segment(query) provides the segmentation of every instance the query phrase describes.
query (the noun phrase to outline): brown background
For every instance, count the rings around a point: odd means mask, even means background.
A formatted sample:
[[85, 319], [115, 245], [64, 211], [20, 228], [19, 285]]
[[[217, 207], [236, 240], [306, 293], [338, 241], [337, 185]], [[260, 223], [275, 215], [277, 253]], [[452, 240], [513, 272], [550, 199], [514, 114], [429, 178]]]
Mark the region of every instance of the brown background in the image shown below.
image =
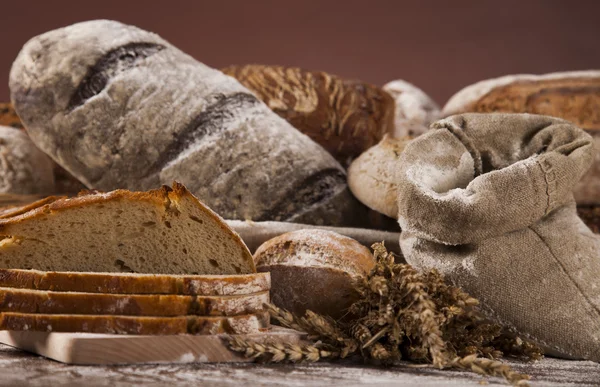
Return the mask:
[[224, 1], [135, 1], [119, 0], [83, 1], [45, 1], [3, 0], [0, 10], [0, 30], [4, 46], [0, 54], [0, 100], [8, 100], [8, 75], [11, 64], [23, 44], [37, 34], [79, 21], [101, 18], [114, 19], [156, 32], [183, 50], [205, 63], [215, 67], [244, 63], [258, 63], [296, 65], [310, 69], [317, 69], [378, 84], [394, 79], [406, 79], [422, 88], [442, 104], [455, 92], [464, 86], [482, 79], [513, 73], [542, 73], [555, 71], [600, 68], [600, 1], [471, 0], [423, 1], [332, 0]]

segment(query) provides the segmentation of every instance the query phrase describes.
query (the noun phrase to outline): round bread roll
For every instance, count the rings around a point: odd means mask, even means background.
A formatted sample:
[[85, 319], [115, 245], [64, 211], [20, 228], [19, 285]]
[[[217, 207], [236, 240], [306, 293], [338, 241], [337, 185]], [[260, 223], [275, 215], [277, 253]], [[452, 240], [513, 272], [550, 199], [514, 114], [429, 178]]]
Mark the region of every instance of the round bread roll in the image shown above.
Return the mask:
[[396, 80], [390, 82], [383, 86], [383, 90], [387, 91], [395, 100], [395, 113], [393, 137], [400, 138], [408, 136], [417, 136], [428, 130], [430, 124], [436, 121], [441, 117], [440, 108], [426, 93], [414, 85], [403, 80]]
[[27, 194], [48, 194], [54, 192], [55, 185], [53, 170], [54, 165], [51, 159], [35, 146], [26, 133], [21, 130], [10, 127], [0, 126], [0, 193]]
[[300, 230], [284, 234], [270, 240], [261, 245], [254, 254], [255, 264], [258, 272], [270, 272], [272, 281], [271, 298], [274, 304], [295, 314], [301, 316], [308, 310], [338, 319], [343, 317], [352, 303], [357, 300], [358, 295], [353, 286], [353, 280], [358, 277], [367, 275], [375, 264], [375, 259], [369, 249], [355, 240], [330, 231], [320, 230]]
[[63, 167], [89, 187], [106, 191], [122, 188], [138, 191], [152, 189], [175, 180], [184, 184], [207, 205], [226, 219], [300, 221], [321, 224], [337, 224], [356, 212], [356, 203], [347, 189], [345, 171], [325, 150], [272, 111], [236, 80], [195, 60], [153, 33], [113, 21], [95, 20], [57, 29], [33, 38], [22, 49], [12, 67], [10, 75], [11, 99], [33, 141]]
[[385, 137], [380, 143], [366, 151], [353, 162], [348, 169], [348, 182], [350, 189], [356, 198], [368, 207], [385, 215], [396, 220], [398, 215], [397, 196], [397, 165], [402, 152], [412, 137], [396, 138]]
[[484, 113], [495, 112], [518, 113], [529, 113], [559, 117], [573, 122], [592, 136], [596, 150], [594, 162], [586, 174], [575, 186], [574, 195], [578, 204], [600, 204], [600, 70], [561, 72], [542, 75], [519, 74], [484, 80], [464, 88], [451, 97], [443, 109], [444, 116], [468, 112]]

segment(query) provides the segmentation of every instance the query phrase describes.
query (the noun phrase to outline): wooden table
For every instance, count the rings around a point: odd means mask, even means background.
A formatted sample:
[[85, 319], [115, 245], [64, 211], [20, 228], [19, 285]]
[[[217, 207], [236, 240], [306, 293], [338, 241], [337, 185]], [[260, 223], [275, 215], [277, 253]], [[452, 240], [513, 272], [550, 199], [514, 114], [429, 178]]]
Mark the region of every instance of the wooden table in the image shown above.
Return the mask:
[[[91, 366], [70, 366], [20, 351], [0, 344], [0, 386], [73, 386], [82, 385], [86, 387], [99, 386], [188, 386], [192, 385], [213, 386], [273, 386], [277, 385], [294, 386], [477, 386], [484, 384], [491, 386], [506, 386], [502, 379], [496, 378], [486, 379], [471, 373], [423, 368], [411, 368], [403, 363], [388, 369], [378, 368], [351, 361], [294, 365], [220, 364], [188, 364], [184, 365], [170, 364], [159, 365], [99, 367]], [[567, 361], [548, 358], [533, 364], [513, 363], [514, 369], [532, 375], [532, 386], [549, 387], [574, 385], [581, 386], [600, 386], [600, 364], [582, 361]]]

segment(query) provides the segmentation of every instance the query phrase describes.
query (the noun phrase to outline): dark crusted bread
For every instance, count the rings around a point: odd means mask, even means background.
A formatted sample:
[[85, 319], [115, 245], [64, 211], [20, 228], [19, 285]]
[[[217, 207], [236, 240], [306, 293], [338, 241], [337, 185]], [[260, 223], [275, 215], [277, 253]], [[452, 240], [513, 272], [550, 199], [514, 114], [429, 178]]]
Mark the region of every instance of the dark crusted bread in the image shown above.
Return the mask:
[[300, 230], [281, 235], [266, 242], [253, 254], [258, 271], [269, 271], [273, 280], [271, 291], [272, 302], [276, 305], [302, 316], [307, 309], [336, 318], [341, 318], [347, 313], [347, 309], [358, 297], [352, 283], [353, 279], [367, 274], [375, 264], [373, 256], [367, 247], [352, 239], [330, 231], [320, 230]]
[[442, 115], [447, 116], [465, 112], [486, 113], [490, 112], [529, 113], [559, 117], [573, 122], [593, 136], [596, 150], [595, 161], [587, 173], [577, 184], [574, 193], [577, 204], [600, 204], [600, 70], [584, 71], [562, 72], [542, 75], [511, 75], [482, 81], [464, 88], [453, 96], [444, 107]]
[[[277, 115], [236, 80], [195, 60], [153, 33], [113, 21], [97, 20], [75, 24], [34, 37], [24, 46], [14, 63], [10, 75], [11, 100], [35, 144], [88, 187], [106, 191], [116, 189], [147, 190], [175, 180], [180, 181], [212, 209], [227, 219], [295, 221], [296, 217], [305, 215], [303, 221], [322, 223], [344, 219], [339, 213], [354, 214], [356, 203], [347, 191], [345, 172], [339, 163], [321, 147]], [[330, 210], [312, 217], [307, 215], [326, 206]]]
[[182, 185], [174, 182], [172, 189], [166, 186], [146, 192], [132, 192], [125, 190], [118, 190], [107, 193], [88, 193], [74, 198], [60, 199], [22, 214], [0, 220], [0, 235], [4, 237], [0, 242], [0, 267], [54, 271], [105, 272], [139, 272], [163, 274], [242, 274], [255, 272], [251, 254], [238, 235], [215, 213], [205, 206]]
[[252, 91], [274, 111], [327, 150], [339, 161], [344, 164], [378, 142], [384, 134], [393, 132], [394, 118], [394, 101], [390, 95], [377, 86], [354, 80], [345, 80], [333, 75], [319, 71], [309, 71], [294, 67], [255, 65], [231, 66], [221, 70], [226, 74], [231, 75]]
[[269, 328], [269, 314], [265, 312], [255, 314], [224, 317], [190, 316], [168, 317], [145, 317], [131, 316], [39, 314], [5, 312], [0, 315], [0, 330], [25, 331], [105, 333], [115, 334], [154, 335], [194, 334], [200, 335], [215, 334], [242, 334], [257, 333]]
[[0, 193], [27, 194], [49, 194], [54, 192], [55, 188], [55, 183], [53, 170], [54, 164], [52, 160], [38, 148], [30, 139], [24, 131], [6, 126], [0, 126]]
[[231, 296], [208, 296], [160, 295], [118, 294], [71, 292], [61, 292], [0, 287], [0, 312], [38, 313], [47, 314], [80, 314], [103, 315], [168, 316], [196, 315], [207, 316], [231, 316], [255, 313], [264, 310], [263, 305], [269, 302], [269, 291], [245, 295]]
[[12, 104], [8, 102], [0, 103], [0, 126], [6, 126], [18, 129], [23, 129], [23, 125], [14, 108]]
[[69, 292], [103, 293], [114, 294], [168, 294], [218, 296], [243, 295], [269, 291], [271, 284], [269, 273], [258, 273], [238, 275], [171, 275], [124, 273], [63, 272], [46, 272], [34, 270], [0, 269], [0, 287]]

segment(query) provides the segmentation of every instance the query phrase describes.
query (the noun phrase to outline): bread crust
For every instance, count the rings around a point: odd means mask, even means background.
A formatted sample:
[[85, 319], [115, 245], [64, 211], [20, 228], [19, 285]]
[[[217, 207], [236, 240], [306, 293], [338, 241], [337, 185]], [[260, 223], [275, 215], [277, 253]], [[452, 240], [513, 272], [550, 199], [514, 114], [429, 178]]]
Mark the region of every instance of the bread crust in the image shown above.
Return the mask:
[[258, 270], [271, 272], [273, 280], [271, 295], [274, 304], [302, 316], [307, 309], [336, 318], [341, 318], [347, 315], [347, 309], [358, 297], [352, 282], [357, 278], [365, 275], [375, 266], [375, 261], [369, 249], [352, 239], [330, 231], [320, 230], [298, 230], [269, 240], [259, 247], [254, 256]]
[[430, 125], [441, 117], [440, 108], [426, 93], [414, 85], [403, 80], [397, 80], [389, 82], [382, 88], [394, 98], [395, 104], [395, 121], [393, 135], [394, 138], [400, 138], [408, 136], [417, 136], [427, 131]]
[[379, 87], [359, 81], [345, 80], [322, 71], [310, 71], [295, 67], [274, 66], [251, 64], [249, 65], [231, 66], [221, 69], [224, 73], [233, 77], [253, 92], [275, 112], [324, 148], [343, 164], [356, 157], [371, 146], [377, 143], [385, 134], [393, 131], [394, 101], [390, 95]]
[[0, 286], [4, 287], [63, 292], [77, 292], [119, 294], [165, 294], [219, 296], [242, 295], [268, 291], [272, 285], [269, 273], [259, 273], [236, 275], [180, 275], [120, 273], [46, 272], [34, 270], [6, 269], [0, 269]]
[[214, 334], [241, 334], [258, 333], [269, 328], [269, 313], [263, 313], [226, 317], [189, 316], [169, 317], [153, 317], [90, 315], [31, 314], [23, 313], [3, 312], [0, 316], [0, 329], [18, 331], [71, 332], [147, 335], [164, 335], [187, 334], [205, 335]]
[[253, 294], [234, 296], [208, 296], [158, 295], [111, 294], [99, 293], [61, 292], [8, 288], [0, 288], [0, 312], [36, 313], [47, 314], [123, 315], [142, 316], [162, 316], [166, 317], [188, 315], [213, 316], [231, 316], [255, 313], [264, 310], [263, 305], [269, 302], [269, 291]]
[[353, 194], [366, 206], [396, 220], [398, 215], [397, 194], [397, 169], [401, 154], [404, 148], [412, 138], [411, 137], [393, 138], [386, 137], [381, 142], [364, 153], [351, 164], [348, 170], [348, 184]]

